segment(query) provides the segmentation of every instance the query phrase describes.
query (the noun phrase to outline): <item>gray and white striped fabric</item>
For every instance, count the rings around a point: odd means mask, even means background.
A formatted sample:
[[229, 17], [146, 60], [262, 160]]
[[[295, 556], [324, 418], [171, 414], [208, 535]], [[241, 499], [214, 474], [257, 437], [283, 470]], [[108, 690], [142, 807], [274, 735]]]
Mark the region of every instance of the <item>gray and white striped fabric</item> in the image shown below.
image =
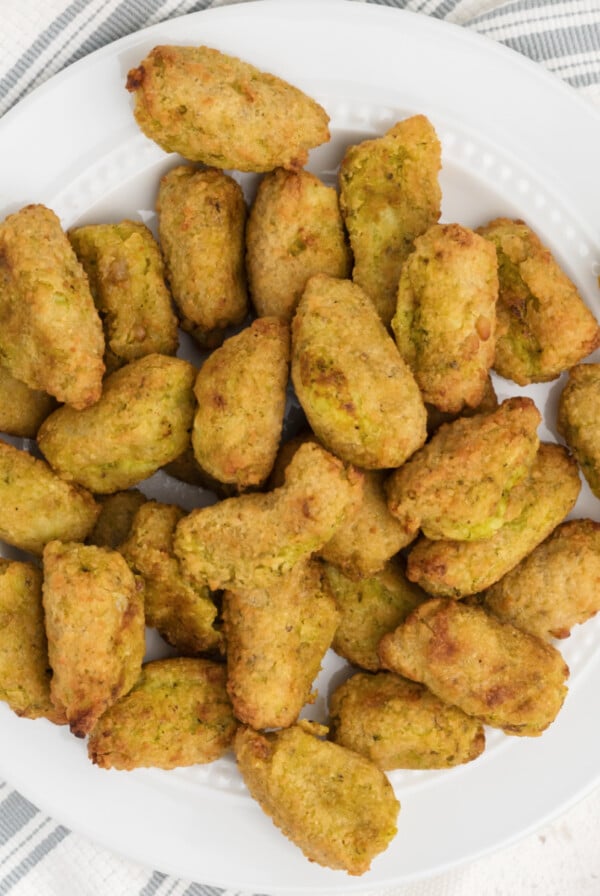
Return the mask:
[[[144, 869], [108, 853], [49, 818], [8, 785], [0, 781], [0, 896], [75, 896], [234, 896], [198, 882], [183, 881]], [[88, 53], [124, 35], [172, 17], [235, 1], [233, 0], [119, 0], [3, 0], [0, 4], [0, 116], [47, 78]], [[484, 34], [535, 60], [565, 80], [590, 101], [600, 106], [600, 0], [427, 0], [366, 0], [441, 18]], [[402, 888], [402, 896], [447, 896], [466, 892], [455, 877]], [[484, 886], [468, 893], [490, 891]]]
[[[225, 5], [224, 0], [130, 0], [73, 0], [69, 3], [43, 0], [3, 0], [1, 13], [0, 56], [0, 115], [48, 77], [95, 49], [136, 30], [172, 17], [218, 5]], [[516, 0], [506, 3], [488, 0], [368, 0], [374, 3], [402, 8], [444, 19], [468, 27], [503, 43], [542, 64], [600, 105], [600, 2], [596, 0]]]

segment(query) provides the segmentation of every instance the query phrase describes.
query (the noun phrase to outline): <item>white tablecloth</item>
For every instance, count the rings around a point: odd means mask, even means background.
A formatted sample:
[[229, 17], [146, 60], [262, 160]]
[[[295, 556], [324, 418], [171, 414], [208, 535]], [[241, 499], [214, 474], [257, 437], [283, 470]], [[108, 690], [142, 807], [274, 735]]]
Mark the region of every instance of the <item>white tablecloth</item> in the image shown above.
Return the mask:
[[[225, 892], [196, 882], [179, 880], [136, 865], [115, 856], [43, 814], [6, 782], [0, 782], [0, 896], [179, 896], [225, 896]], [[167, 18], [227, 2], [232, 0], [99, 0], [2, 0], [0, 7], [0, 116], [40, 83], [75, 60], [125, 34]], [[435, 878], [385, 892], [405, 896], [600, 896], [600, 791], [596, 791], [567, 812], [562, 817], [513, 846]], [[372, 0], [380, 3], [439, 17], [488, 35], [539, 62], [571, 85], [591, 102], [600, 105], [600, 2], [596, 0], [518, 0], [506, 3], [492, 0]]]

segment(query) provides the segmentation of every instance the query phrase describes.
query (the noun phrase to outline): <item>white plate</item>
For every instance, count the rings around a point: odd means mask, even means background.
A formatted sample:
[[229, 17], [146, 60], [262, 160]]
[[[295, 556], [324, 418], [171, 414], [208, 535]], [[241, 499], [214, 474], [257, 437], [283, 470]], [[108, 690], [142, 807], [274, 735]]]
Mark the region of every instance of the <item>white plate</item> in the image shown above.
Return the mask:
[[[126, 73], [157, 43], [205, 43], [240, 56], [291, 81], [317, 98], [332, 115], [332, 142], [311, 154], [310, 167], [331, 181], [346, 143], [382, 132], [398, 119], [421, 112], [431, 117], [443, 144], [443, 216], [473, 226], [502, 214], [524, 217], [552, 248], [591, 306], [598, 312], [599, 227], [597, 150], [600, 143], [600, 117], [568, 88], [536, 65], [492, 42], [430, 18], [383, 7], [336, 0], [267, 0], [208, 11], [167, 22], [126, 38], [72, 66], [30, 96], [1, 120], [0, 213], [5, 214], [29, 202], [45, 202], [60, 215], [64, 226], [135, 215], [151, 221], [158, 176], [175, 162], [140, 134], [131, 115], [131, 100], [124, 88]], [[600, 620], [582, 625], [561, 648], [572, 669], [570, 692], [558, 719], [540, 739], [509, 738], [490, 730], [486, 753], [472, 764], [445, 772], [394, 772], [390, 776], [403, 806], [396, 839], [362, 879], [312, 865], [278, 832], [247, 795], [230, 757], [205, 767], [177, 771], [104, 772], [88, 763], [84, 743], [44, 721], [25, 721], [0, 706], [0, 772], [27, 797], [69, 827], [130, 858], [174, 875], [224, 887], [278, 894], [348, 893], [398, 884], [436, 873], [513, 841], [557, 815], [597, 785], [600, 778], [598, 691], [600, 684]], [[553, 438], [557, 386], [526, 388], [545, 414], [542, 438]], [[574, 515], [599, 517], [600, 505], [585, 486]], [[328, 656], [321, 683], [320, 712], [336, 660]], [[505, 381], [496, 381], [501, 399], [518, 391]], [[194, 503], [182, 490], [181, 501]]]

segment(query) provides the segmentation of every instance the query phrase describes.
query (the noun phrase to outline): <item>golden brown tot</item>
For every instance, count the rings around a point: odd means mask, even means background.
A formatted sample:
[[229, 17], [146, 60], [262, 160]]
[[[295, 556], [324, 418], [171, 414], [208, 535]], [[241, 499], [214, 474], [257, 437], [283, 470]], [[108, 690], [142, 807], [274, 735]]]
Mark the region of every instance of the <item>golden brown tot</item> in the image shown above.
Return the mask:
[[384, 636], [380, 644], [380, 658], [385, 668], [426, 685], [439, 698], [490, 725], [503, 729], [508, 735], [539, 736], [554, 720], [566, 696], [569, 671], [559, 651], [547, 642], [493, 617], [480, 608], [447, 598], [434, 598], [419, 606], [395, 631]]
[[227, 687], [237, 718], [255, 729], [287, 727], [296, 721], [304, 705], [312, 701], [311, 689], [326, 651], [330, 647], [339, 619], [336, 603], [323, 584], [320, 566], [313, 560], [299, 562], [289, 573], [282, 575], [271, 588], [225, 592], [223, 603], [224, 632], [227, 645]]
[[241, 323], [247, 313], [248, 307], [244, 261], [244, 233], [246, 217], [246, 206], [241, 187], [233, 178], [217, 169], [198, 170], [182, 165], [170, 170], [160, 181], [157, 203], [159, 239], [165, 262], [168, 283], [184, 329], [191, 333], [201, 347], [212, 347], [222, 341], [226, 328]]
[[589, 519], [576, 519], [562, 523], [533, 551], [501, 579], [483, 594], [485, 607], [501, 619], [545, 639], [568, 637], [573, 626], [584, 622], [600, 611], [600, 523]]
[[66, 540], [83, 540], [90, 534], [100, 513], [100, 506], [89, 492], [60, 478], [46, 462], [0, 439], [0, 538], [10, 545], [35, 554], [41, 554], [45, 544], [55, 539]]
[[400, 768], [411, 769], [435, 769], [448, 768], [474, 760], [481, 754], [485, 746], [485, 733], [481, 722], [437, 697], [423, 685], [387, 672], [379, 672], [374, 675], [358, 672], [337, 688], [330, 699], [331, 724], [330, 738], [335, 742], [367, 757], [384, 770]]
[[386, 481], [389, 510], [402, 524], [408, 534], [415, 534], [419, 527], [429, 539], [475, 540], [489, 537], [503, 525], [511, 508], [510, 497], [512, 491], [530, 472], [538, 451], [539, 441], [537, 430], [542, 418], [532, 399], [525, 397], [505, 399], [495, 412], [467, 417], [461, 417], [450, 423], [442, 424], [430, 440], [401, 467], [390, 475]]
[[558, 430], [573, 452], [589, 486], [595, 496], [600, 498], [600, 364], [595, 363], [577, 365], [570, 370], [559, 399], [557, 422]]
[[315, 736], [307, 725], [297, 725], [264, 735], [245, 727], [240, 728], [235, 736], [234, 747], [239, 769], [251, 794], [286, 837], [296, 844], [310, 860], [329, 868], [344, 870], [353, 875], [360, 875], [368, 870], [373, 859], [387, 848], [397, 831], [396, 822], [400, 806], [385, 774], [371, 761], [353, 751]]
[[388, 325], [395, 313], [398, 283], [403, 265], [413, 248], [414, 239], [438, 221], [441, 211], [441, 191], [438, 179], [441, 163], [441, 147], [433, 126], [424, 115], [416, 115], [397, 123], [382, 136], [348, 147], [340, 166], [340, 203], [354, 258], [353, 280], [362, 287], [374, 304], [384, 324]]
[[41, 204], [26, 206], [0, 223], [0, 359], [13, 376], [35, 390], [41, 390], [76, 408], [88, 407], [98, 400], [102, 387], [104, 343], [102, 325], [91, 294], [87, 278], [55, 213]]
[[160, 250], [150, 230], [140, 222], [125, 220], [115, 224], [88, 225], [72, 229], [69, 233], [71, 243], [88, 276], [95, 304], [102, 316], [105, 333], [107, 369], [111, 371], [125, 363], [151, 353], [175, 354], [178, 344], [177, 319], [173, 311], [171, 298], [165, 283], [164, 266]]
[[101, 399], [92, 407], [79, 411], [66, 406], [59, 408], [45, 420], [38, 434], [38, 446], [54, 470], [64, 479], [76, 482], [98, 494], [105, 494], [129, 488], [156, 472], [160, 467], [178, 457], [189, 444], [195, 406], [193, 392], [196, 370], [189, 362], [175, 357], [153, 354], [133, 361], [111, 374], [105, 381]]
[[197, 403], [192, 434], [192, 444], [196, 461], [205, 472], [221, 482], [232, 485], [241, 490], [262, 484], [271, 471], [279, 445], [284, 417], [289, 369], [290, 343], [289, 326], [273, 316], [258, 319], [239, 333], [230, 337], [204, 361], [198, 373], [194, 387]]
[[373, 672], [380, 668], [378, 649], [379, 642], [383, 635], [397, 627], [427, 596], [420, 588], [409, 581], [398, 558], [392, 558], [381, 571], [371, 576], [355, 581], [330, 564], [324, 564], [325, 578], [340, 612], [340, 619], [332, 643], [333, 650], [354, 665]]
[[498, 294], [497, 260], [493, 245], [470, 229], [457, 224], [433, 225], [414, 241], [414, 249], [402, 266], [392, 327], [400, 352], [411, 368], [426, 402], [445, 412], [456, 413], [466, 407], [475, 408], [483, 398], [495, 353], [496, 305]]
[[536, 233], [524, 221], [499, 218], [478, 229], [479, 233], [495, 245], [498, 257], [499, 295], [497, 306], [497, 336], [494, 369], [501, 375], [521, 385], [552, 380], [587, 356], [600, 345], [600, 328], [594, 316], [581, 297], [575, 285], [562, 269], [549, 249], [543, 245]]
[[44, 717], [58, 724], [64, 724], [66, 720], [64, 713], [53, 705], [50, 696], [51, 671], [49, 666], [47, 641], [44, 623], [44, 613], [42, 603], [42, 573], [35, 564], [0, 559], [0, 700], [5, 701], [16, 714], [28, 718]]
[[254, 306], [260, 316], [273, 315], [290, 322], [308, 278], [317, 273], [325, 273], [334, 277], [345, 278], [350, 275], [351, 261], [335, 187], [328, 186], [306, 169], [295, 172], [278, 169], [264, 176], [260, 183], [249, 214], [246, 232], [246, 259], [249, 289]]
[[224, 665], [200, 658], [172, 657], [148, 662], [143, 666], [140, 676], [129, 693], [118, 700], [102, 715], [92, 730], [88, 742], [88, 753], [91, 761], [102, 768], [130, 769], [144, 767], [168, 769], [210, 762], [220, 758], [231, 745], [237, 726], [225, 688], [226, 669]]
[[540, 544], [565, 518], [575, 505], [581, 488], [581, 484], [576, 463], [562, 446], [552, 443], [541, 443], [530, 474], [512, 490], [507, 511], [507, 521], [489, 538], [471, 541], [420, 539], [409, 553], [407, 565], [407, 576], [432, 595], [460, 597], [477, 593], [490, 587]]
[[319, 550], [330, 538], [348, 514], [356, 511], [362, 493], [362, 475], [316, 444], [308, 443], [300, 447], [287, 467], [284, 485], [267, 493], [249, 493], [226, 499], [214, 505], [193, 510], [177, 524], [174, 539], [174, 550], [187, 574], [199, 584], [206, 584], [212, 589], [225, 588], [236, 591], [272, 586], [298, 562]]
[[145, 649], [144, 617], [142, 592], [123, 557], [115, 551], [90, 545], [54, 541], [45, 547], [43, 558], [43, 602], [50, 664], [52, 668], [51, 698], [56, 707], [64, 710], [72, 733], [82, 737], [89, 733], [98, 719], [113, 702], [131, 689], [139, 676]]
[[[318, 552], [319, 557], [335, 566], [351, 579], [360, 579], [374, 575], [383, 569], [387, 561], [411, 541], [413, 536], [407, 536], [403, 526], [389, 511], [384, 486], [386, 472], [377, 470], [362, 470], [363, 480], [362, 497], [355, 513], [349, 515], [339, 526], [331, 539]], [[298, 447], [306, 441], [317, 441], [309, 431], [285, 441], [280, 447], [268, 482], [273, 489], [283, 484], [286, 468]]]
[[89, 544], [116, 549], [126, 540], [130, 533], [135, 516], [138, 510], [147, 500], [146, 496], [137, 489], [130, 489], [103, 496], [96, 496], [101, 509], [96, 524], [86, 540]]
[[32, 389], [23, 382], [15, 378], [4, 365], [0, 363], [0, 432], [23, 438], [35, 438], [38, 429], [42, 422], [57, 406], [56, 400], [43, 390]]
[[194, 655], [204, 651], [220, 650], [222, 646], [222, 635], [216, 626], [217, 608], [207, 587], [197, 585], [185, 574], [173, 552], [173, 536], [175, 528], [184, 513], [179, 507], [151, 500], [144, 503], [135, 514], [128, 537], [118, 548], [134, 572], [144, 583], [144, 608], [146, 625], [156, 628], [165, 640], [184, 655]]
[[292, 379], [299, 401], [316, 436], [327, 448], [346, 461], [366, 469], [381, 469], [398, 467], [426, 441], [426, 412], [419, 389], [412, 374], [365, 292], [355, 283], [318, 274], [309, 279], [292, 323]]
[[156, 46], [139, 65], [128, 73], [127, 89], [135, 95], [134, 115], [142, 131], [168, 152], [177, 152], [187, 159], [222, 168], [258, 172], [269, 171], [279, 166], [294, 169], [302, 167], [308, 159], [308, 150], [329, 140], [328, 115], [320, 105], [300, 90], [274, 75], [261, 71], [249, 63], [206, 46]]

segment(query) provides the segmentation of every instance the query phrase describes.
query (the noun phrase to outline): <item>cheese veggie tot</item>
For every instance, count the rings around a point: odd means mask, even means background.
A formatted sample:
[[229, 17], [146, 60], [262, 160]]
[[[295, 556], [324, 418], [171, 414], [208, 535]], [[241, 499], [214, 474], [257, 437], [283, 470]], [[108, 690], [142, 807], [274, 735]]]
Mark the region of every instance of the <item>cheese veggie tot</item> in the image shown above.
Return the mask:
[[587, 356], [600, 345], [600, 328], [593, 314], [585, 304], [575, 285], [561, 268], [550, 251], [523, 221], [498, 218], [476, 231], [494, 244], [498, 255], [499, 295], [497, 306], [497, 335], [494, 368], [499, 374], [521, 385], [552, 380]]
[[407, 534], [415, 534], [419, 527], [429, 539], [475, 540], [490, 537], [505, 523], [511, 510], [510, 496], [512, 491], [530, 472], [538, 451], [539, 441], [537, 430], [542, 418], [533, 401], [525, 396], [505, 400], [496, 411], [458, 419], [450, 423], [441, 425], [425, 446], [413, 455], [411, 459], [387, 478], [386, 483], [389, 510], [402, 524]]
[[280, 168], [263, 176], [250, 210], [246, 231], [246, 261], [249, 288], [254, 307], [260, 316], [272, 315], [286, 321], [290, 321], [309, 277], [317, 273], [325, 273], [334, 277], [345, 278], [350, 276], [351, 258], [345, 235], [336, 189], [325, 184], [313, 174], [305, 170], [289, 171]]
[[244, 232], [246, 217], [246, 206], [241, 187], [233, 178], [217, 169], [197, 170], [190, 166], [181, 165], [167, 172], [160, 181], [157, 204], [159, 239], [165, 262], [168, 283], [184, 329], [190, 333], [202, 348], [213, 347], [221, 342], [227, 327], [241, 323], [247, 313], [248, 305], [244, 264]]
[[330, 737], [333, 741], [367, 757], [383, 770], [403, 769], [436, 769], [449, 768], [472, 761], [483, 752], [485, 745], [485, 733], [481, 722], [437, 697], [424, 686], [388, 672], [379, 672], [374, 675], [358, 672], [336, 689], [330, 699], [331, 726]]
[[296, 721], [304, 705], [312, 701], [311, 690], [313, 682], [320, 670], [323, 657], [330, 646], [339, 620], [339, 613], [334, 600], [323, 585], [321, 567], [313, 560], [297, 563], [289, 573], [282, 575], [271, 588], [225, 592], [223, 600], [224, 633], [227, 645], [227, 688], [237, 718], [255, 729], [287, 727]]
[[100, 506], [100, 513], [93, 529], [86, 539], [86, 543], [116, 549], [123, 543], [130, 534], [134, 518], [139, 508], [148, 500], [144, 494], [137, 489], [130, 489], [103, 496], [97, 496], [97, 500]]
[[387, 563], [383, 570], [369, 577], [355, 582], [329, 563], [324, 566], [325, 578], [341, 615], [333, 640], [332, 647], [334, 651], [354, 665], [370, 671], [377, 671], [381, 666], [378, 654], [378, 644], [384, 634], [396, 628], [417, 605], [428, 597], [419, 587], [408, 581], [399, 560], [395, 558]]
[[123, 557], [115, 551], [94, 546], [54, 541], [45, 547], [43, 557], [43, 601], [50, 664], [53, 671], [50, 688], [52, 702], [65, 713], [72, 733], [81, 737], [88, 734], [104, 711], [118, 698], [129, 691], [139, 676], [145, 649], [144, 617], [142, 593]]
[[46, 392], [31, 388], [16, 378], [0, 362], [0, 431], [13, 436], [25, 438], [35, 438], [38, 429], [43, 421], [57, 406], [56, 400]]
[[49, 666], [47, 641], [44, 623], [44, 613], [42, 603], [42, 573], [35, 564], [0, 559], [0, 700], [5, 701], [17, 715], [27, 718], [46, 718], [58, 724], [64, 724], [66, 719], [63, 713], [53, 705], [50, 696], [51, 670]]
[[100, 512], [100, 506], [89, 492], [60, 478], [45, 461], [0, 440], [0, 538], [10, 545], [35, 554], [41, 554], [45, 544], [53, 540], [84, 540], [92, 531]]
[[[389, 560], [413, 539], [406, 534], [402, 525], [388, 510], [384, 484], [386, 474], [382, 471], [362, 470], [363, 484], [362, 497], [356, 510], [337, 529], [333, 536], [318, 552], [319, 557], [336, 567], [351, 579], [357, 580], [371, 576], [381, 571]], [[283, 484], [286, 468], [298, 447], [305, 441], [317, 441], [311, 433], [303, 433], [284, 442], [280, 447], [269, 480], [270, 487], [274, 488]]]
[[342, 160], [339, 171], [340, 203], [354, 258], [353, 279], [369, 296], [385, 325], [389, 324], [395, 312], [398, 284], [402, 267], [413, 248], [414, 239], [438, 221], [441, 211], [441, 192], [438, 177], [441, 166], [441, 147], [432, 124], [424, 115], [416, 115], [397, 123], [384, 135], [349, 147]]
[[292, 379], [298, 399], [317, 438], [329, 449], [344, 460], [366, 469], [381, 469], [398, 467], [426, 441], [426, 412], [419, 389], [410, 370], [401, 357], [393, 340], [386, 330], [365, 292], [354, 283], [318, 274], [309, 279], [292, 323]]
[[0, 223], [0, 361], [13, 376], [35, 390], [41, 390], [76, 408], [84, 408], [94, 404], [99, 398], [102, 386], [104, 343], [102, 325], [91, 294], [87, 278], [55, 213], [40, 204], [26, 206]]
[[193, 510], [177, 524], [174, 539], [174, 550], [186, 572], [199, 584], [206, 584], [212, 589], [224, 588], [235, 591], [271, 586], [298, 562], [321, 548], [331, 537], [346, 515], [355, 512], [362, 490], [362, 475], [314, 443], [308, 443], [300, 447], [287, 468], [284, 486], [265, 493], [250, 493], [226, 499], [214, 505]]
[[240, 491], [263, 483], [271, 471], [279, 445], [284, 417], [289, 370], [290, 338], [288, 325], [276, 318], [259, 318], [215, 349], [202, 364], [195, 381], [194, 392], [197, 402], [192, 434], [192, 445], [196, 461], [207, 474], [221, 482], [235, 486]]
[[134, 115], [141, 130], [168, 152], [177, 152], [187, 159], [222, 168], [254, 172], [269, 171], [279, 166], [294, 169], [301, 168], [308, 159], [308, 150], [329, 140], [328, 115], [322, 107], [300, 90], [274, 75], [261, 71], [249, 63], [206, 46], [155, 46], [140, 64], [128, 73], [127, 88], [135, 97]]
[[380, 657], [384, 668], [424, 684], [439, 698], [488, 724], [512, 735], [538, 736], [554, 721], [566, 696], [569, 670], [558, 650], [548, 643], [488, 614], [481, 608], [446, 598], [435, 598], [422, 604], [395, 631], [384, 636], [380, 644]]
[[376, 575], [383, 570], [387, 562], [411, 541], [413, 537], [389, 511], [384, 487], [385, 472], [376, 470], [366, 470], [364, 474], [363, 499], [355, 514], [340, 526], [332, 538], [319, 552], [320, 557], [336, 567], [351, 579], [363, 579]]
[[145, 663], [138, 679], [128, 694], [118, 699], [99, 719], [92, 730], [88, 742], [88, 756], [98, 767], [128, 770], [143, 767], [169, 769], [211, 762], [221, 757], [231, 745], [237, 726], [225, 688], [225, 666], [205, 659], [197, 658], [172, 657]]
[[239, 769], [251, 794], [284, 835], [297, 845], [310, 860], [326, 867], [347, 871], [349, 875], [361, 875], [369, 869], [373, 859], [387, 847], [397, 832], [397, 818], [400, 807], [391, 785], [383, 772], [372, 762], [353, 751], [315, 736], [308, 726], [296, 725], [286, 729], [264, 735], [244, 726], [239, 729], [233, 742]]
[[195, 405], [192, 388], [196, 373], [192, 365], [183, 359], [153, 354], [131, 362], [106, 378], [101, 399], [93, 407], [79, 411], [65, 406], [58, 409], [45, 420], [38, 433], [38, 445], [53, 469], [64, 479], [76, 482], [99, 494], [105, 494], [129, 488], [179, 456], [189, 443]]
[[496, 303], [498, 295], [497, 259], [493, 245], [471, 230], [458, 224], [433, 225], [414, 241], [414, 249], [403, 264], [398, 287], [396, 307], [391, 325], [400, 352], [414, 374], [425, 402], [445, 412], [457, 413], [465, 407], [475, 408], [483, 398], [495, 353]]
[[118, 548], [134, 572], [144, 583], [143, 598], [146, 625], [156, 628], [165, 640], [184, 655], [194, 655], [204, 651], [220, 650], [223, 645], [222, 635], [215, 625], [217, 610], [208, 588], [196, 585], [186, 576], [173, 552], [173, 533], [178, 522], [185, 514], [179, 507], [154, 501], [147, 501], [138, 510], [133, 520], [128, 537]]
[[407, 576], [430, 594], [453, 597], [471, 595], [490, 587], [525, 557], [547, 537], [558, 524], [562, 522], [575, 505], [581, 486], [576, 463], [561, 445], [542, 443], [529, 476], [512, 490], [506, 522], [491, 537], [475, 541], [440, 540], [420, 539], [411, 550], [407, 563]]
[[150, 230], [142, 223], [125, 220], [115, 224], [87, 225], [70, 230], [68, 235], [77, 255], [87, 274], [95, 304], [101, 314], [105, 333], [107, 370], [111, 371], [132, 360], [151, 353], [175, 354], [178, 344], [177, 319], [173, 310], [171, 297], [165, 283], [164, 266], [160, 250]]
[[559, 398], [557, 421], [558, 430], [573, 452], [589, 486], [595, 496], [600, 498], [600, 364], [590, 363], [577, 365], [568, 372], [565, 384]]
[[573, 626], [584, 622], [600, 611], [600, 523], [589, 519], [577, 519], [562, 523], [546, 539], [515, 567], [482, 595], [484, 606], [501, 619], [545, 639], [568, 637]]

